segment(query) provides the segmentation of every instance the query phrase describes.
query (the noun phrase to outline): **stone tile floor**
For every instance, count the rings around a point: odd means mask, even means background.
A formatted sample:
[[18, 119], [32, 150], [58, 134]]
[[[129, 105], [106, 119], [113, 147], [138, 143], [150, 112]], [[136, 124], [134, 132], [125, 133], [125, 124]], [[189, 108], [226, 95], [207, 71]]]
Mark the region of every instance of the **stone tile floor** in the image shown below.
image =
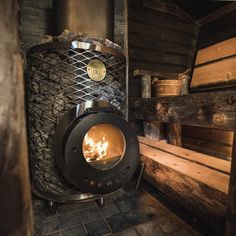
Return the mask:
[[139, 235], [148, 236], [189, 236], [214, 235], [206, 228], [200, 226], [188, 214], [183, 217], [178, 216], [175, 212], [181, 212], [182, 210], [172, 206], [164, 201], [162, 196], [157, 194], [156, 190], [146, 184], [140, 191], [135, 191], [132, 186], [125, 187], [123, 190], [119, 190], [116, 194], [105, 198], [105, 204], [102, 206], [93, 201], [85, 203], [67, 204], [56, 204], [54, 208], [48, 208], [44, 200], [34, 198], [33, 203], [35, 227], [35, 235], [38, 236], [46, 235], [51, 236], [77, 236], [90, 235], [94, 236], [98, 235], [133, 236]]

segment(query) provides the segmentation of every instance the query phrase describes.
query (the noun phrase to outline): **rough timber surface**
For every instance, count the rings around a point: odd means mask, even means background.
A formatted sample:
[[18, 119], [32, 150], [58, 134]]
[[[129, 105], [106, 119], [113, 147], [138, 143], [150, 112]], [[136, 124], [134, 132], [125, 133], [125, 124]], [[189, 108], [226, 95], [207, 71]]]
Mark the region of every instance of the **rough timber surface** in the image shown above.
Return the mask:
[[140, 149], [141, 159], [145, 165], [144, 174], [145, 179], [166, 195], [173, 201], [179, 204], [209, 223], [213, 227], [217, 230], [222, 231], [224, 223], [226, 211], [229, 179], [229, 175], [220, 172], [176, 156], [146, 145], [141, 143], [140, 144]]

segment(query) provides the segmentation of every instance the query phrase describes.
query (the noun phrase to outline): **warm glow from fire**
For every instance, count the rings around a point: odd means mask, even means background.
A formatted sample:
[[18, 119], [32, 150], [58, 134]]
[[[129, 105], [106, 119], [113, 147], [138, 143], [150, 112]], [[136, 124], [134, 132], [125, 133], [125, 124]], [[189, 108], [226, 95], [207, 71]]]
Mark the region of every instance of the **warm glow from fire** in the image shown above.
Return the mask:
[[102, 141], [94, 142], [94, 140], [93, 139], [89, 137], [88, 133], [87, 133], [84, 138], [84, 144], [83, 148], [85, 157], [89, 163], [95, 160], [101, 160], [106, 157], [107, 153], [107, 149], [109, 144], [107, 140], [106, 142], [104, 135], [102, 138]]

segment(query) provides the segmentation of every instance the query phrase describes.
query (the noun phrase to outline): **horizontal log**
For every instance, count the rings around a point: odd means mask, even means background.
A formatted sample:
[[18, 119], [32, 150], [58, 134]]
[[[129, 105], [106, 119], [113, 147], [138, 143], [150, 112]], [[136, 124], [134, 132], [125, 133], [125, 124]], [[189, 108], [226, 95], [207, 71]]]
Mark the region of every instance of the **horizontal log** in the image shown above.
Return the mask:
[[197, 65], [202, 64], [207, 62], [216, 60], [222, 58], [234, 55], [236, 55], [236, 37], [229, 39], [218, 43], [198, 51], [196, 60], [195, 65]]
[[193, 24], [185, 22], [178, 21], [175, 17], [169, 17], [165, 15], [161, 14], [159, 14], [156, 12], [148, 12], [146, 8], [140, 9], [139, 9], [131, 7], [129, 9], [129, 20], [134, 21], [135, 21], [146, 24], [155, 26], [162, 27], [165, 29], [181, 32], [192, 35], [196, 35], [197, 31], [197, 28], [193, 26]]
[[196, 41], [195, 37], [194, 37], [191, 35], [187, 35], [180, 32], [173, 31], [164, 29], [159, 27], [153, 26], [148, 25], [140, 23], [129, 21], [128, 23], [129, 31], [129, 35], [135, 35], [144, 36], [144, 37], [148, 35], [153, 39], [161, 40], [165, 41], [181, 43], [187, 45], [195, 45]]
[[148, 146], [144, 144], [140, 144], [141, 159], [145, 165], [144, 174], [145, 179], [156, 187], [173, 201], [190, 211], [210, 224], [217, 230], [222, 230], [224, 226], [224, 222], [226, 213], [227, 197], [229, 180], [229, 176], [219, 172], [191, 162]]
[[187, 126], [183, 125], [182, 128], [182, 133], [183, 137], [187, 137], [192, 138], [205, 140], [218, 143], [227, 145], [232, 146], [233, 142], [233, 132], [231, 131], [226, 131], [214, 129], [204, 128], [195, 127], [191, 126]]
[[183, 143], [183, 145], [191, 149], [205, 153], [224, 159], [230, 159], [232, 155], [232, 146], [227, 145], [205, 140], [200, 139], [196, 139], [187, 137], [182, 137]]
[[138, 77], [141, 78], [141, 76], [147, 76], [145, 75], [149, 76], [161, 78], [166, 78], [171, 79], [169, 78], [176, 79], [177, 79], [179, 75], [178, 73], [166, 73], [162, 72], [164, 73], [158, 71], [154, 71], [139, 69], [137, 69], [133, 71], [133, 75], [138, 78]]
[[236, 102], [236, 98], [235, 91], [226, 91], [222, 92], [213, 92], [193, 94], [181, 96], [176, 96], [160, 97], [148, 99], [141, 99], [141, 98], [130, 101], [130, 110], [131, 116], [136, 118], [138, 120], [158, 120], [162, 122], [181, 123], [181, 124], [204, 127], [221, 129], [222, 130], [234, 130], [235, 124]]
[[194, 46], [190, 45], [186, 45], [181, 43], [175, 43], [161, 40], [149, 38], [148, 35], [140, 37], [141, 36], [129, 34], [129, 40], [128, 42], [130, 47], [135, 47], [145, 49], [149, 49], [158, 52], [169, 53], [173, 53], [179, 55], [183, 55], [191, 57], [193, 57], [194, 51]]
[[149, 70], [158, 71], [162, 73], [162, 72], [167, 73], [165, 72], [172, 73], [182, 73], [188, 69], [186, 65], [177, 65], [161, 63], [151, 62], [144, 61], [137, 58], [138, 59], [133, 59], [129, 61], [129, 65], [130, 71], [132, 71], [136, 69], [141, 68], [145, 70]]
[[137, 48], [130, 46], [129, 49], [129, 58], [130, 60], [135, 59], [133, 60], [137, 59], [142, 60], [147, 62], [162, 63], [185, 66], [190, 66], [191, 64], [191, 57], [183, 56], [184, 55], [179, 55], [168, 53], [159, 52], [159, 53], [152, 50], [147, 49]]
[[150, 139], [145, 137], [139, 136], [138, 139], [140, 143], [147, 145], [154, 148], [165, 152], [190, 161], [207, 167], [211, 169], [213, 169], [223, 173], [230, 174], [230, 169], [231, 163], [228, 161], [222, 160], [218, 158], [204, 154], [193, 151], [180, 147], [178, 147], [174, 145], [168, 144], [158, 141]]
[[195, 68], [193, 72], [193, 76], [191, 82], [191, 88], [195, 88], [210, 85], [225, 84], [229, 84], [236, 83], [236, 57], [232, 58], [231, 58], [219, 61], [209, 64], [201, 66]]

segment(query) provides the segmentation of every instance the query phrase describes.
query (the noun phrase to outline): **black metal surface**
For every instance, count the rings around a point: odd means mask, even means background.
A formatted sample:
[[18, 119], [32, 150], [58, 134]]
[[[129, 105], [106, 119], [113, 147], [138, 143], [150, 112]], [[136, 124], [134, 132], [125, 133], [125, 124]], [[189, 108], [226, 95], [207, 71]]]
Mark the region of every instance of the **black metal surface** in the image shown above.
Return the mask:
[[[28, 54], [27, 104], [28, 114], [28, 126], [30, 157], [32, 186], [39, 191], [36, 192], [47, 193], [43, 196], [48, 199], [48, 194], [56, 195], [62, 198], [66, 201], [66, 196], [80, 194], [81, 190], [68, 182], [59, 172], [55, 162], [55, 158], [53, 154], [53, 140], [56, 127], [59, 121], [64, 115], [68, 111], [78, 104], [82, 103], [89, 100], [103, 100], [109, 102], [118, 110], [125, 114], [125, 61], [124, 57], [117, 56], [99, 51], [72, 48], [71, 43], [57, 43], [48, 44], [43, 46], [37, 46], [31, 49]], [[90, 79], [87, 74], [87, 65], [92, 59], [97, 59], [101, 61], [105, 64], [107, 72], [104, 80], [97, 82]]]
[[[58, 167], [66, 178], [76, 186], [78, 186], [84, 190], [93, 193], [100, 194], [112, 192], [118, 189], [128, 182], [136, 170], [139, 158], [139, 147], [136, 134], [132, 131], [127, 122], [121, 118], [122, 117], [111, 110], [105, 110], [104, 107], [99, 111], [91, 113], [81, 112], [79, 117], [77, 114], [78, 110], [76, 107], [69, 112], [68, 112], [59, 124], [56, 132], [54, 150]], [[125, 154], [119, 163], [110, 169], [106, 170], [100, 170], [93, 167], [87, 162], [83, 156], [82, 144], [85, 135], [91, 127], [100, 123], [111, 124], [120, 129], [124, 136], [126, 144]]]

